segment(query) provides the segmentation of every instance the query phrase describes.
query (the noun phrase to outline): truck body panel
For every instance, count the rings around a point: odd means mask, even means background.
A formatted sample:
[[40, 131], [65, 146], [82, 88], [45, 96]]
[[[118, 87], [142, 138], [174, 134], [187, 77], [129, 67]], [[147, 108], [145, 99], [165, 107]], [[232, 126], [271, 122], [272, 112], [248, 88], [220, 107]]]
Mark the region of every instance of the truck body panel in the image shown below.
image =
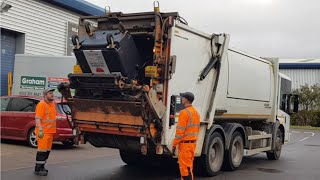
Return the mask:
[[271, 117], [274, 92], [273, 94], [274, 83], [274, 70], [271, 63], [256, 57], [251, 57], [244, 55], [239, 51], [229, 50], [226, 61], [222, 62], [221, 78], [218, 80], [223, 83], [218, 91], [220, 94], [217, 98], [217, 108], [227, 110], [227, 112], [220, 116], [216, 116], [217, 119], [226, 120], [230, 119], [264, 120], [274, 121]]
[[[273, 99], [274, 94], [273, 90], [275, 82], [274, 77], [275, 70], [271, 62], [258, 57], [252, 56], [238, 50], [232, 49], [228, 49], [226, 57], [221, 60], [221, 70], [219, 80], [219, 84], [217, 88], [218, 94], [214, 99], [217, 109], [225, 109], [227, 112], [221, 115], [216, 115], [214, 118], [206, 119], [210, 101], [209, 100], [212, 93], [211, 87], [215, 80], [217, 73], [214, 69], [210, 72], [205, 80], [199, 82], [199, 73], [208, 63], [210, 59], [210, 36], [187, 27], [182, 24], [176, 23], [176, 27], [172, 28], [171, 41], [171, 55], [175, 55], [177, 59], [175, 72], [169, 82], [168, 98], [173, 95], [179, 95], [179, 93], [188, 91], [194, 93], [196, 98], [193, 104], [200, 114], [201, 122], [211, 124], [215, 121], [226, 122], [233, 120], [239, 121], [246, 120], [259, 120], [273, 122], [276, 120], [271, 118]], [[165, 133], [164, 144], [170, 147], [175, 135], [175, 126], [169, 127], [169, 121], [164, 119]], [[198, 140], [197, 151], [198, 156], [201, 151], [203, 142], [203, 138]], [[202, 124], [205, 128], [201, 128], [200, 134], [203, 134], [210, 125]], [[169, 111], [167, 111], [166, 119], [169, 117]], [[213, 108], [209, 111], [214, 112], [217, 110]], [[179, 120], [176, 115], [176, 122]]]

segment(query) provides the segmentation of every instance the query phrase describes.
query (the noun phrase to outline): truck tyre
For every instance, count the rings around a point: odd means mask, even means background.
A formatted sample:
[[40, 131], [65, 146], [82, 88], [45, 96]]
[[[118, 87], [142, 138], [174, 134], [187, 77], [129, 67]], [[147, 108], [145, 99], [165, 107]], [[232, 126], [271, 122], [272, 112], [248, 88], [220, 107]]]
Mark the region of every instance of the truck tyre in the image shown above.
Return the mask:
[[127, 164], [128, 165], [138, 165], [138, 163], [141, 163], [141, 155], [137, 152], [133, 152], [121, 150], [119, 150], [120, 152], [120, 156], [123, 162]]
[[201, 158], [196, 159], [196, 170], [200, 175], [209, 177], [217, 175], [219, 173], [222, 166], [224, 154], [224, 142], [222, 137], [219, 132], [214, 132], [210, 137], [209, 141], [207, 145], [208, 146], [206, 154], [202, 154]]
[[242, 134], [238, 131], [234, 132], [231, 138], [229, 149], [225, 152], [224, 159], [223, 168], [226, 170], [230, 170], [232, 171], [238, 168], [241, 164], [243, 157], [244, 146]]
[[283, 138], [283, 134], [281, 130], [279, 128], [277, 131], [277, 135], [275, 141], [276, 139], [275, 145], [275, 149], [272, 151], [266, 152], [267, 156], [268, 159], [271, 160], [278, 160], [280, 158], [282, 147]]

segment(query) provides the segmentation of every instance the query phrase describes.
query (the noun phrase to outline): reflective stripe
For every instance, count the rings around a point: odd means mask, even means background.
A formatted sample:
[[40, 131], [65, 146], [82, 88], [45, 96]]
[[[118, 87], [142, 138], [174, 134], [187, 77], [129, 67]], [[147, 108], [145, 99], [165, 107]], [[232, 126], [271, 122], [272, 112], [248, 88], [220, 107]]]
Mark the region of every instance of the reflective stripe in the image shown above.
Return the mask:
[[45, 164], [45, 161], [36, 161], [37, 164]]
[[191, 124], [187, 125], [187, 128], [194, 127], [200, 127], [200, 124]]
[[176, 129], [184, 130], [185, 132], [186, 133], [182, 136], [176, 134], [175, 138], [178, 139], [180, 139], [186, 137], [191, 137], [198, 136], [198, 132], [188, 132], [189, 129], [187, 128], [196, 127], [200, 127], [200, 123], [198, 124], [193, 124], [193, 117], [191, 112], [187, 109], [185, 109], [189, 116], [189, 121], [188, 119], [187, 127], [180, 126], [176, 126]]
[[176, 135], [175, 138], [180, 139], [183, 137], [179, 135]]
[[56, 126], [47, 125], [49, 126], [44, 126], [41, 128], [47, 128], [45, 129], [52, 128], [56, 128]]
[[56, 120], [44, 120], [41, 122], [45, 123], [56, 122]]
[[39, 119], [42, 120], [42, 117], [36, 116], [35, 115], [35, 119]]
[[47, 103], [45, 103], [46, 105], [46, 120], [50, 119], [49, 118], [49, 108]]
[[42, 127], [43, 128], [56, 128], [56, 126], [53, 126], [50, 125]]
[[177, 126], [176, 128], [181, 130], [185, 130], [186, 128], [181, 126]]
[[187, 126], [187, 128], [192, 127], [200, 127], [200, 124], [193, 124], [192, 118], [192, 114], [187, 108], [186, 110], [190, 117], [189, 122]]
[[37, 152], [47, 152], [51, 150], [52, 149], [38, 149]]
[[37, 150], [37, 152], [47, 152], [49, 150], [45, 150], [41, 149], [43, 150]]
[[187, 124], [192, 124], [192, 113], [187, 109], [185, 109], [189, 116], [189, 123]]
[[193, 136], [197, 136], [199, 134], [196, 132], [189, 132], [191, 133], [187, 133], [183, 136], [186, 137]]

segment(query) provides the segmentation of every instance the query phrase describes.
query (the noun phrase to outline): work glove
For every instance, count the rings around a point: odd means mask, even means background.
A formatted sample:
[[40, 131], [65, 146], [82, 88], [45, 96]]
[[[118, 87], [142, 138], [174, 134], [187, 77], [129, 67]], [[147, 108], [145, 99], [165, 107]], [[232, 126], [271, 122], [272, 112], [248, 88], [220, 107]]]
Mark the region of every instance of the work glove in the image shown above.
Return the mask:
[[43, 130], [39, 130], [38, 136], [41, 140], [44, 136]]

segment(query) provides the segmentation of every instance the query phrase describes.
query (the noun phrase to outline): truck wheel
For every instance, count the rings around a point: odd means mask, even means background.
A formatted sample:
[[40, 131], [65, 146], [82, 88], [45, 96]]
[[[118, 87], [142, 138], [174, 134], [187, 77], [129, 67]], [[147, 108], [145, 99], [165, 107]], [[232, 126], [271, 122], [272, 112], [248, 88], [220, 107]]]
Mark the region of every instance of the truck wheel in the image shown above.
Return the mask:
[[276, 143], [275, 148], [273, 151], [267, 152], [266, 151], [267, 157], [270, 160], [278, 160], [280, 158], [282, 147], [283, 138], [283, 134], [279, 128], [277, 131], [277, 133], [276, 142], [274, 143]]
[[226, 151], [224, 157], [224, 161], [223, 166], [225, 170], [232, 170], [232, 171], [238, 168], [241, 164], [243, 157], [244, 145], [242, 135], [239, 131], [237, 131], [233, 133], [230, 143], [229, 150]]
[[37, 148], [37, 140], [35, 132], [35, 127], [34, 127], [30, 129], [28, 133], [27, 140], [29, 145], [33, 148]]
[[128, 165], [138, 165], [141, 161], [141, 155], [139, 153], [135, 152], [126, 151], [122, 150], [118, 150], [120, 151], [120, 156], [123, 162], [127, 164]]
[[224, 144], [222, 136], [218, 132], [214, 132], [210, 137], [206, 154], [203, 154], [196, 162], [197, 166], [196, 168], [198, 172], [199, 173], [203, 176], [205, 176], [209, 177], [217, 175], [220, 171], [223, 162], [224, 152]]

